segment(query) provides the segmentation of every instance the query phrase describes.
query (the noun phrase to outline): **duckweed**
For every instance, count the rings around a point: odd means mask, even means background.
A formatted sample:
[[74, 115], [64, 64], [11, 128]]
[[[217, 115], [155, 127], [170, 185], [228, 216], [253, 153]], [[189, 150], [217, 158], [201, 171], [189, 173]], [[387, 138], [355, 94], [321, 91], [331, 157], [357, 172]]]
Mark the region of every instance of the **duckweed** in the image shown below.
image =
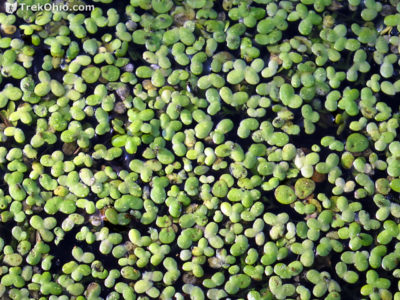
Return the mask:
[[0, 176], [4, 180], [0, 190], [0, 299], [11, 299], [331, 299], [398, 299], [400, 208], [397, 200], [400, 187], [399, 107], [396, 102], [400, 87], [398, 72], [400, 9], [396, 1], [342, 1], [320, 0], [283, 1], [135, 0], [119, 2], [111, 0], [79, 1], [79, 11], [70, 3], [64, 3], [69, 9], [34, 10], [46, 4], [41, 0], [33, 0], [29, 10], [9, 0], [1, 7], [0, 18]]
[[296, 200], [296, 196], [294, 191], [291, 187], [284, 185], [280, 185], [282, 186], [278, 186], [275, 190], [275, 197], [277, 201], [283, 204], [288, 204], [292, 203]]

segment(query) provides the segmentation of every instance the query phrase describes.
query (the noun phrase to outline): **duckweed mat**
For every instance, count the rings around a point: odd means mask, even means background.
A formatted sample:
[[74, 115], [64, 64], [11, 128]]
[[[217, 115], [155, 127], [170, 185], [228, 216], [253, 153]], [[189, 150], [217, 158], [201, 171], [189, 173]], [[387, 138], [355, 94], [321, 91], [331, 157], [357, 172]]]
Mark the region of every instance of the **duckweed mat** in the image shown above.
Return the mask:
[[209, 299], [300, 299], [345, 299], [400, 300], [400, 143], [399, 138], [400, 0], [214, 0], [86, 0], [2, 0], [0, 4], [0, 299], [26, 300]]

